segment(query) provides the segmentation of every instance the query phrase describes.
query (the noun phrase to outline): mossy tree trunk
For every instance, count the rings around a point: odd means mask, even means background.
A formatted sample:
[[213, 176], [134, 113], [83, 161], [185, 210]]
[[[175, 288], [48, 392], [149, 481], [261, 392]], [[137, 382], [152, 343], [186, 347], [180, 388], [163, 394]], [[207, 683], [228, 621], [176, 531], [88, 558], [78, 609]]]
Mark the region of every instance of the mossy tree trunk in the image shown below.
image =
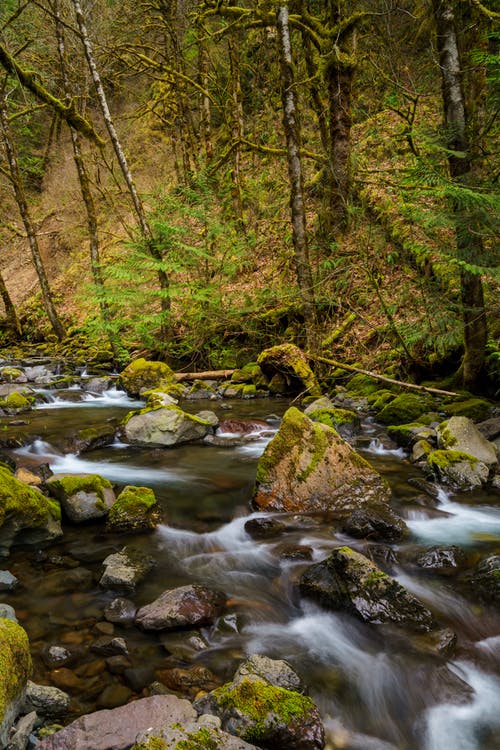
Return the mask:
[[54, 332], [60, 341], [64, 338], [65, 332], [54, 305], [52, 294], [42, 259], [37, 236], [29, 209], [20, 168], [9, 122], [8, 108], [5, 91], [6, 81], [0, 93], [0, 124], [9, 167], [10, 179], [14, 194], [25, 230], [35, 268], [39, 280], [44, 308]]
[[2, 275], [0, 272], [0, 293], [5, 309], [5, 322], [7, 329], [21, 336], [22, 334], [22, 329], [14, 303], [13, 303]]
[[[474, 186], [473, 139], [478, 137], [478, 132], [473, 133], [470, 126], [463, 84], [464, 61], [459, 50], [457, 24], [460, 20], [458, 4], [443, 0], [432, 0], [442, 81], [442, 92], [449, 153], [448, 159], [450, 178], [461, 186]], [[476, 388], [484, 367], [487, 339], [487, 324], [482, 279], [478, 271], [470, 267], [479, 265], [484, 254], [481, 232], [472, 215], [466, 215], [456, 201], [452, 207], [455, 217], [457, 251], [458, 259], [463, 262], [460, 273], [464, 348], [464, 355], [460, 372], [463, 386], [471, 391]], [[474, 88], [474, 78], [469, 78], [469, 87]], [[466, 34], [465, 28], [461, 28], [462, 33]]]
[[283, 124], [286, 138], [288, 167], [290, 186], [290, 203], [296, 273], [304, 317], [307, 349], [313, 354], [316, 350], [316, 311], [313, 280], [309, 256], [303, 189], [302, 169], [300, 155], [300, 133], [295, 100], [295, 79], [292, 60], [290, 34], [288, 18], [288, 7], [280, 6], [277, 11], [277, 23], [281, 77], [283, 116]]

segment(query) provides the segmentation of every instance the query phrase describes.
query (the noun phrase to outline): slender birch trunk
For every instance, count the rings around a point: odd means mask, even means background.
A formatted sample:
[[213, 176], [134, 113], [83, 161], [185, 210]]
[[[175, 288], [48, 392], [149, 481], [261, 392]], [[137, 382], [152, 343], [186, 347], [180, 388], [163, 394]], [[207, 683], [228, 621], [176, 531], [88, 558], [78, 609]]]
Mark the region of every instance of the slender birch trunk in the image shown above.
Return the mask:
[[277, 24], [282, 92], [283, 122], [287, 145], [288, 168], [290, 183], [290, 203], [295, 262], [298, 285], [301, 297], [305, 325], [306, 343], [309, 352], [314, 353], [316, 348], [316, 312], [311, 268], [309, 260], [308, 244], [303, 193], [303, 184], [300, 154], [300, 129], [297, 119], [294, 89], [295, 83], [292, 62], [290, 37], [287, 6], [280, 6], [277, 11]]
[[36, 272], [39, 280], [44, 308], [46, 312], [54, 332], [60, 341], [64, 338], [65, 332], [54, 305], [48, 280], [42, 260], [36, 232], [30, 214], [16, 152], [10, 129], [7, 106], [4, 90], [0, 94], [0, 121], [13, 189], [15, 197], [24, 226]]

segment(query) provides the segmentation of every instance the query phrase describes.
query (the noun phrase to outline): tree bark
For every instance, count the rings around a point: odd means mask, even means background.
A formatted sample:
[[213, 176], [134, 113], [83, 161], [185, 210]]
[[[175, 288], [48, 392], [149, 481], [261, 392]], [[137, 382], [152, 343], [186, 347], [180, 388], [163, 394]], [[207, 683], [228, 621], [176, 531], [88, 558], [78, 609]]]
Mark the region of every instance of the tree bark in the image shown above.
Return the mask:
[[124, 178], [128, 188], [146, 246], [149, 253], [157, 264], [156, 270], [161, 292], [161, 307], [163, 315], [163, 320], [161, 326], [161, 336], [164, 344], [170, 339], [170, 319], [171, 309], [169, 285], [169, 278], [163, 267], [163, 255], [155, 245], [143, 205], [136, 188], [134, 180], [112, 118], [104, 89], [94, 56], [93, 49], [86, 26], [85, 20], [79, 0], [72, 0], [88, 66], [91, 74], [98, 97], [105, 124]]
[[317, 347], [316, 334], [316, 312], [312, 273], [309, 260], [308, 243], [303, 194], [303, 185], [300, 152], [300, 131], [297, 119], [294, 89], [295, 84], [293, 71], [287, 6], [280, 6], [277, 11], [277, 23], [281, 77], [283, 116], [283, 123], [287, 145], [287, 154], [290, 185], [290, 203], [295, 265], [304, 318], [307, 348], [311, 352], [315, 352]]
[[[462, 86], [462, 62], [459, 50], [456, 25], [456, 4], [443, 0], [433, 0], [433, 5], [442, 80], [442, 90], [445, 120], [448, 134], [448, 147], [451, 152], [448, 157], [450, 176], [457, 184], [468, 185], [472, 176], [471, 151], [464, 92]], [[476, 389], [484, 367], [487, 339], [487, 324], [481, 275], [462, 266], [460, 275], [463, 325], [464, 353], [460, 374], [464, 387], [470, 390]], [[483, 254], [483, 245], [480, 233], [475, 225], [474, 218], [470, 216], [461, 221], [460, 208], [456, 204], [452, 207], [455, 217], [457, 252], [459, 260], [476, 264]]]
[[31, 219], [21, 174], [18, 163], [14, 144], [10, 130], [7, 105], [4, 90], [0, 94], [0, 121], [13, 189], [25, 230], [40, 285], [44, 308], [46, 312], [54, 332], [60, 341], [64, 338], [65, 332], [54, 305], [52, 298], [52, 294], [41, 256], [35, 229]]
[[231, 119], [232, 141], [235, 145], [232, 152], [232, 160], [231, 177], [233, 185], [233, 206], [235, 214], [240, 226], [244, 226], [242, 191], [241, 160], [241, 142], [244, 136], [243, 108], [239, 60], [239, 55], [236, 43], [234, 39], [230, 37], [228, 40], [228, 46], [231, 81]]
[[6, 326], [11, 330], [21, 336], [22, 334], [22, 328], [14, 305], [7, 288], [2, 274], [0, 272], [0, 293], [5, 309], [5, 314]]

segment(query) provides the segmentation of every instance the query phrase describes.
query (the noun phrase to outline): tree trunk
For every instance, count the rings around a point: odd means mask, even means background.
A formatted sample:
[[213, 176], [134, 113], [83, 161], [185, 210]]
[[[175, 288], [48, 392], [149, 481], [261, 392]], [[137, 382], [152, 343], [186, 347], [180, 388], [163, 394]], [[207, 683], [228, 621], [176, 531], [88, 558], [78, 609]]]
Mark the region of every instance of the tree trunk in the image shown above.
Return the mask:
[[0, 295], [4, 304], [5, 310], [5, 319], [7, 328], [21, 336], [22, 334], [22, 329], [16, 310], [4, 281], [2, 274], [0, 272]]
[[288, 168], [290, 183], [290, 202], [295, 262], [298, 285], [301, 297], [305, 326], [307, 350], [313, 354], [316, 350], [316, 315], [312, 274], [309, 259], [308, 244], [303, 195], [302, 172], [300, 154], [300, 132], [297, 120], [294, 90], [295, 83], [293, 70], [287, 6], [280, 6], [277, 11], [277, 23], [281, 77], [283, 114], [283, 122], [287, 145]]
[[232, 153], [232, 162], [231, 177], [233, 185], [233, 206], [236, 217], [241, 227], [244, 227], [242, 191], [241, 160], [241, 141], [244, 135], [244, 129], [242, 95], [240, 75], [239, 55], [236, 43], [234, 39], [230, 37], [228, 40], [228, 46], [231, 81], [231, 115], [232, 141], [236, 144]]
[[[87, 216], [87, 224], [89, 236], [90, 260], [92, 274], [96, 290], [104, 328], [114, 356], [117, 361], [119, 360], [119, 348], [111, 330], [110, 321], [111, 317], [106, 298], [106, 293], [101, 268], [99, 248], [99, 243], [97, 213], [92, 193], [89, 176], [85, 164], [80, 137], [77, 131], [69, 125], [73, 150], [73, 154], [82, 196]], [[60, 65], [65, 96], [68, 104], [71, 100], [71, 85], [67, 71], [65, 46], [64, 29], [59, 13], [58, 0], [54, 0], [53, 6]]]
[[[437, 34], [437, 47], [439, 52], [445, 120], [448, 133], [448, 147], [452, 153], [448, 157], [449, 168], [451, 178], [460, 184], [467, 185], [472, 175], [471, 156], [471, 146], [467, 131], [468, 124], [464, 93], [462, 87], [462, 64], [459, 51], [456, 26], [455, 4], [444, 0], [432, 0]], [[471, 390], [475, 389], [484, 367], [487, 339], [487, 325], [481, 276], [463, 267], [460, 274], [461, 288], [464, 348], [464, 356], [461, 368], [461, 376], [464, 387]], [[458, 259], [466, 262], [475, 263], [483, 256], [483, 245], [480, 233], [476, 229], [473, 217], [468, 216], [465, 221], [461, 219], [459, 206], [453, 206], [455, 217]]]
[[42, 260], [37, 238], [30, 214], [14, 145], [10, 130], [7, 105], [4, 90], [0, 95], [0, 118], [6, 154], [8, 159], [11, 181], [21, 217], [23, 222], [37, 275], [40, 283], [43, 305], [55, 334], [60, 341], [65, 337], [64, 329], [57, 313], [52, 299], [52, 295]]
[[148, 251], [157, 264], [157, 272], [161, 293], [161, 305], [163, 316], [161, 328], [161, 336], [164, 344], [170, 339], [170, 318], [171, 308], [168, 276], [163, 267], [163, 255], [155, 245], [142, 202], [138, 194], [129, 165], [113, 122], [100, 76], [98, 71], [80, 2], [80, 0], [72, 0], [88, 66], [95, 86], [104, 120], [117, 158], [131, 197], [145, 243]]

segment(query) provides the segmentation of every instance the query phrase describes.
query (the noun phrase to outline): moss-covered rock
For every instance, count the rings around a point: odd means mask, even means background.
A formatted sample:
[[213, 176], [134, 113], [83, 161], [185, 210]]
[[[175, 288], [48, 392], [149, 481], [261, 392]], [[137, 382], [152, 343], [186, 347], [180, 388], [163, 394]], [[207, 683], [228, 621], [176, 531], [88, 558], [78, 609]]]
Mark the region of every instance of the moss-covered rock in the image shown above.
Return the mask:
[[480, 398], [469, 398], [462, 401], [456, 401], [447, 402], [442, 405], [442, 409], [447, 416], [459, 416], [466, 417], [476, 422], [486, 420], [492, 408], [491, 402]]
[[378, 412], [377, 417], [382, 423], [390, 425], [397, 425], [416, 421], [420, 414], [428, 410], [428, 401], [421, 396], [406, 393], [398, 396], [387, 404]]
[[167, 364], [157, 361], [148, 361], [143, 358], [140, 358], [130, 363], [120, 375], [120, 381], [125, 391], [132, 396], [139, 396], [145, 391], [161, 387], [167, 387], [176, 383], [175, 373]]
[[454, 450], [435, 450], [427, 456], [428, 465], [437, 480], [455, 487], [465, 489], [472, 489], [475, 487], [479, 487], [487, 481], [489, 473], [488, 467], [473, 456], [462, 451]]
[[389, 488], [378, 473], [341, 438], [335, 430], [321, 423], [314, 422], [293, 406], [285, 413], [279, 431], [267, 446], [258, 463], [253, 499], [253, 506], [260, 510], [296, 512], [321, 512], [330, 511], [343, 518], [362, 507], [379, 508], [386, 511], [386, 516], [392, 516], [396, 525], [405, 527], [402, 522], [394, 516], [388, 505], [390, 494]]
[[266, 748], [300, 748], [304, 750], [321, 750], [324, 746], [324, 729], [317, 709], [312, 699], [297, 692], [272, 685], [260, 679], [248, 677], [236, 682], [228, 683], [197, 700], [194, 705], [198, 711], [218, 715], [221, 719], [223, 729], [229, 729], [244, 740]]
[[13, 414], [25, 412], [31, 410], [35, 401], [34, 397], [30, 397], [15, 391], [8, 394], [4, 399], [0, 400], [0, 408], [7, 412], [9, 414]]
[[0, 747], [7, 747], [10, 729], [23, 703], [27, 681], [31, 674], [32, 667], [28, 637], [23, 628], [11, 620], [0, 618]]
[[194, 380], [191, 386], [185, 395], [188, 400], [209, 399], [215, 399], [217, 395], [216, 388], [205, 381], [201, 380]]
[[336, 430], [340, 434], [344, 436], [349, 436], [355, 434], [359, 431], [361, 423], [359, 415], [350, 410], [334, 407], [309, 411], [308, 415], [313, 421], [320, 422]]
[[393, 440], [403, 447], [408, 448], [412, 446], [416, 442], [420, 440], [428, 440], [436, 443], [436, 434], [435, 430], [419, 422], [411, 422], [406, 424], [388, 426], [387, 431], [392, 440]]
[[270, 381], [269, 388], [272, 393], [271, 386], [272, 380], [277, 373], [283, 378], [287, 393], [302, 393], [318, 398], [322, 395], [321, 389], [310, 367], [307, 356], [299, 348], [292, 344], [282, 344], [265, 350], [258, 356], [257, 363], [263, 372]]
[[470, 419], [463, 417], [451, 417], [450, 419], [440, 423], [436, 429], [439, 448], [456, 450], [469, 454], [485, 464], [490, 468], [496, 466], [498, 462], [495, 445], [487, 440], [481, 433]]
[[218, 419], [204, 418], [186, 412], [174, 405], [151, 409], [145, 409], [138, 413], [127, 416], [123, 429], [124, 438], [130, 443], [141, 445], [153, 445], [167, 447], [202, 439], [213, 430], [214, 424], [218, 423]]
[[46, 497], [37, 490], [20, 481], [10, 473], [7, 468], [0, 467], [0, 556], [5, 556], [13, 543], [34, 544], [52, 540], [62, 535], [60, 523], [61, 515], [61, 509], [58, 503]]
[[347, 384], [347, 392], [357, 397], [366, 397], [380, 390], [379, 384], [374, 379], [359, 373], [351, 377]]
[[8, 366], [4, 367], [0, 370], [0, 379], [7, 382], [27, 382], [27, 378], [24, 372], [20, 369], [12, 366]]
[[146, 487], [126, 486], [110, 509], [106, 522], [106, 531], [112, 533], [118, 532], [123, 533], [133, 533], [142, 531], [153, 530], [161, 521], [161, 510], [152, 489]]
[[52, 476], [47, 482], [47, 487], [51, 495], [59, 500], [68, 518], [74, 522], [83, 522], [100, 518], [106, 516], [115, 500], [115, 496], [110, 481], [96, 474], [64, 474]]

